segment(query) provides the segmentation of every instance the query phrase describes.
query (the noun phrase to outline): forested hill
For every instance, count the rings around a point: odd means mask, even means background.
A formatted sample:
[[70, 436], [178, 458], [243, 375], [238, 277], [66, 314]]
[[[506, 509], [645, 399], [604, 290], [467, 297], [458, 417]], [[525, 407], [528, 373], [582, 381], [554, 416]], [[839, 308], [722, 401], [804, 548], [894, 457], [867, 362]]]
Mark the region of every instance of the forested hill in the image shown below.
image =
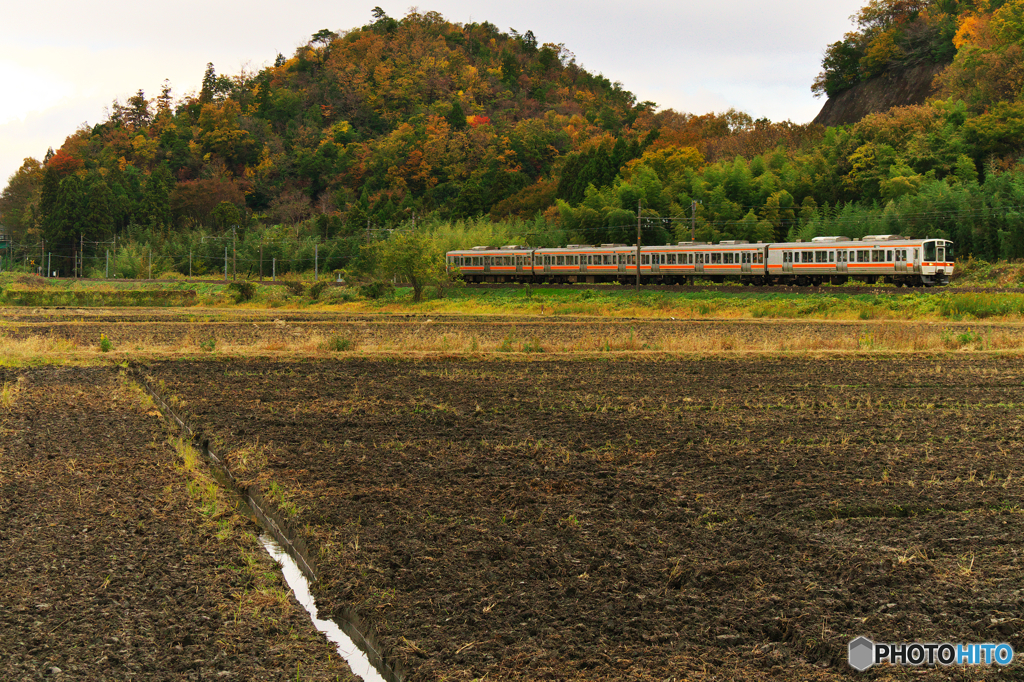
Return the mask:
[[40, 162], [30, 159], [11, 179], [0, 204], [5, 222], [21, 240], [36, 231], [54, 245], [80, 233], [102, 235], [134, 225], [159, 230], [218, 229], [241, 222], [297, 224], [310, 220], [325, 237], [400, 224], [417, 216], [453, 219], [483, 215], [530, 218], [543, 213], [556, 222], [555, 198], [578, 204], [589, 185], [608, 186], [624, 166], [652, 149], [674, 149], [674, 163], [698, 167], [709, 157], [761, 152], [808, 133], [804, 127], [753, 120], [740, 112], [698, 115], [654, 111], [653, 103], [640, 102], [619, 84], [585, 70], [563, 44], [539, 44], [531, 30], [503, 32], [490, 23], [456, 24], [431, 11], [393, 19], [376, 8], [371, 23], [341, 34], [322, 29], [290, 57], [279, 55], [274, 65], [253, 73], [221, 75], [209, 64], [200, 94], [175, 100], [169, 85], [153, 99], [141, 91], [124, 103], [114, 102], [109, 120], [73, 133], [56, 153]]
[[595, 181], [606, 181], [656, 137], [634, 123], [651, 105], [637, 105], [631, 92], [583, 69], [563, 45], [539, 44], [531, 31], [506, 33], [489, 23], [458, 25], [434, 13], [412, 13], [397, 21], [377, 8], [372, 23], [343, 34], [321, 29], [289, 58], [279, 55], [274, 65], [255, 73], [219, 76], [209, 64], [199, 96], [174, 101], [169, 83], [162, 94], [150, 100], [142, 91], [123, 104], [115, 101], [109, 121], [76, 132], [46, 164], [28, 162], [11, 183], [25, 185], [24, 200], [34, 184], [43, 184], [42, 204], [7, 200], [5, 221], [19, 233], [66, 201], [55, 196], [58, 184], [73, 176], [93, 204], [85, 209], [91, 220], [112, 216], [102, 229], [120, 229], [132, 223], [180, 228], [218, 227], [238, 219], [225, 202], [267, 221], [291, 223], [326, 215], [335, 226], [389, 225], [434, 212], [455, 217], [485, 214], [500, 202], [502, 214], [528, 212], [551, 205], [556, 184], [549, 181], [554, 166], [575, 151], [592, 147], [607, 151], [606, 167], [595, 170]]

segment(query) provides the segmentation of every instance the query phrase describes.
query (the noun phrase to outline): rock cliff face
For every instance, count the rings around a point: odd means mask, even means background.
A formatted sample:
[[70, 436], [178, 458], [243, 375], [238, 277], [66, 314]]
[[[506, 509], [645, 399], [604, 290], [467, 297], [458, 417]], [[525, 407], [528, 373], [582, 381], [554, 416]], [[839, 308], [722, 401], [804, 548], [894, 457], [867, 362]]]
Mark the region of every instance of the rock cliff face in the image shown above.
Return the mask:
[[935, 76], [945, 68], [947, 64], [934, 64], [928, 63], [904, 69], [888, 72], [876, 78], [859, 84], [833, 98], [828, 99], [813, 122], [828, 126], [835, 126], [855, 123], [868, 114], [886, 111], [895, 106], [903, 106], [923, 103], [928, 97], [934, 94], [932, 82]]

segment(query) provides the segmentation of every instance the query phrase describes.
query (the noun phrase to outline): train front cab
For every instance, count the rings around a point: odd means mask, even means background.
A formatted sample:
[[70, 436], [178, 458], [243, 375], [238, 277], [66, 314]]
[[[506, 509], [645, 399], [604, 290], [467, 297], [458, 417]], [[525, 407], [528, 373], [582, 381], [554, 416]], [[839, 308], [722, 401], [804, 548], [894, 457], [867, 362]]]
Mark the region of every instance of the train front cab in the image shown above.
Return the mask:
[[955, 262], [954, 243], [947, 240], [936, 239], [923, 241], [920, 265], [920, 275], [922, 283], [926, 286], [943, 285], [949, 284], [954, 268]]

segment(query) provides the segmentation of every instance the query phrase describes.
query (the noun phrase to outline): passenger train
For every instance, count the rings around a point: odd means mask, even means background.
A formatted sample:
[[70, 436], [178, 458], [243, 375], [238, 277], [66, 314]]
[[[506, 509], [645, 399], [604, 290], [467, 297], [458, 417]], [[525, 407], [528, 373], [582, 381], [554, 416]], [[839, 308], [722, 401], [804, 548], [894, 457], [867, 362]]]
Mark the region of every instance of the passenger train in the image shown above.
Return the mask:
[[842, 284], [850, 280], [871, 283], [883, 280], [898, 286], [931, 286], [948, 284], [954, 268], [954, 244], [944, 239], [908, 239], [898, 235], [870, 235], [858, 240], [840, 236], [816, 237], [809, 242], [769, 243], [749, 243], [745, 241], [722, 241], [718, 243], [680, 242], [674, 245], [636, 247], [623, 244], [571, 245], [561, 248], [534, 248], [518, 245], [495, 247], [479, 246], [471, 249], [450, 251], [446, 255], [448, 270], [460, 272], [466, 282], [585, 283], [617, 282], [630, 285], [636, 281], [638, 257], [641, 284], [681, 284], [700, 279], [716, 282], [733, 281], [756, 285], [819, 285], [823, 283]]

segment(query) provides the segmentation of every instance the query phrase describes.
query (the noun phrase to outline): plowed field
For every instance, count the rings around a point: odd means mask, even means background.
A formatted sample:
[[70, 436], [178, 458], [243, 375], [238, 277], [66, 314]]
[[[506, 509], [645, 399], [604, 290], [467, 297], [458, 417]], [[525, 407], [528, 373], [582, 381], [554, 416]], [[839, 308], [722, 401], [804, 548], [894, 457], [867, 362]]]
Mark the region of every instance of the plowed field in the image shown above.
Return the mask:
[[42, 679], [95, 681], [152, 680], [350, 680], [352, 674], [279, 582], [275, 566], [256, 541], [257, 526], [223, 504], [212, 505], [210, 491], [188, 477], [157, 411], [107, 368], [0, 368], [0, 609], [0, 679], [14, 681]]
[[[1022, 466], [1024, 370], [1020, 357], [956, 354], [823, 358], [758, 356], [704, 359], [546, 359], [538, 354], [515, 360], [484, 358], [194, 361], [150, 362], [143, 370], [194, 426], [206, 431], [242, 479], [261, 485], [294, 512], [321, 575], [314, 587], [322, 616], [353, 610], [374, 627], [388, 657], [408, 670], [408, 680], [487, 680], [846, 679], [854, 674], [846, 663], [846, 643], [861, 634], [878, 641], [1009, 642], [1022, 651]], [[918, 670], [925, 679], [972, 679], [999, 674], [997, 669]], [[906, 671], [876, 670], [860, 677], [905, 677]]]

